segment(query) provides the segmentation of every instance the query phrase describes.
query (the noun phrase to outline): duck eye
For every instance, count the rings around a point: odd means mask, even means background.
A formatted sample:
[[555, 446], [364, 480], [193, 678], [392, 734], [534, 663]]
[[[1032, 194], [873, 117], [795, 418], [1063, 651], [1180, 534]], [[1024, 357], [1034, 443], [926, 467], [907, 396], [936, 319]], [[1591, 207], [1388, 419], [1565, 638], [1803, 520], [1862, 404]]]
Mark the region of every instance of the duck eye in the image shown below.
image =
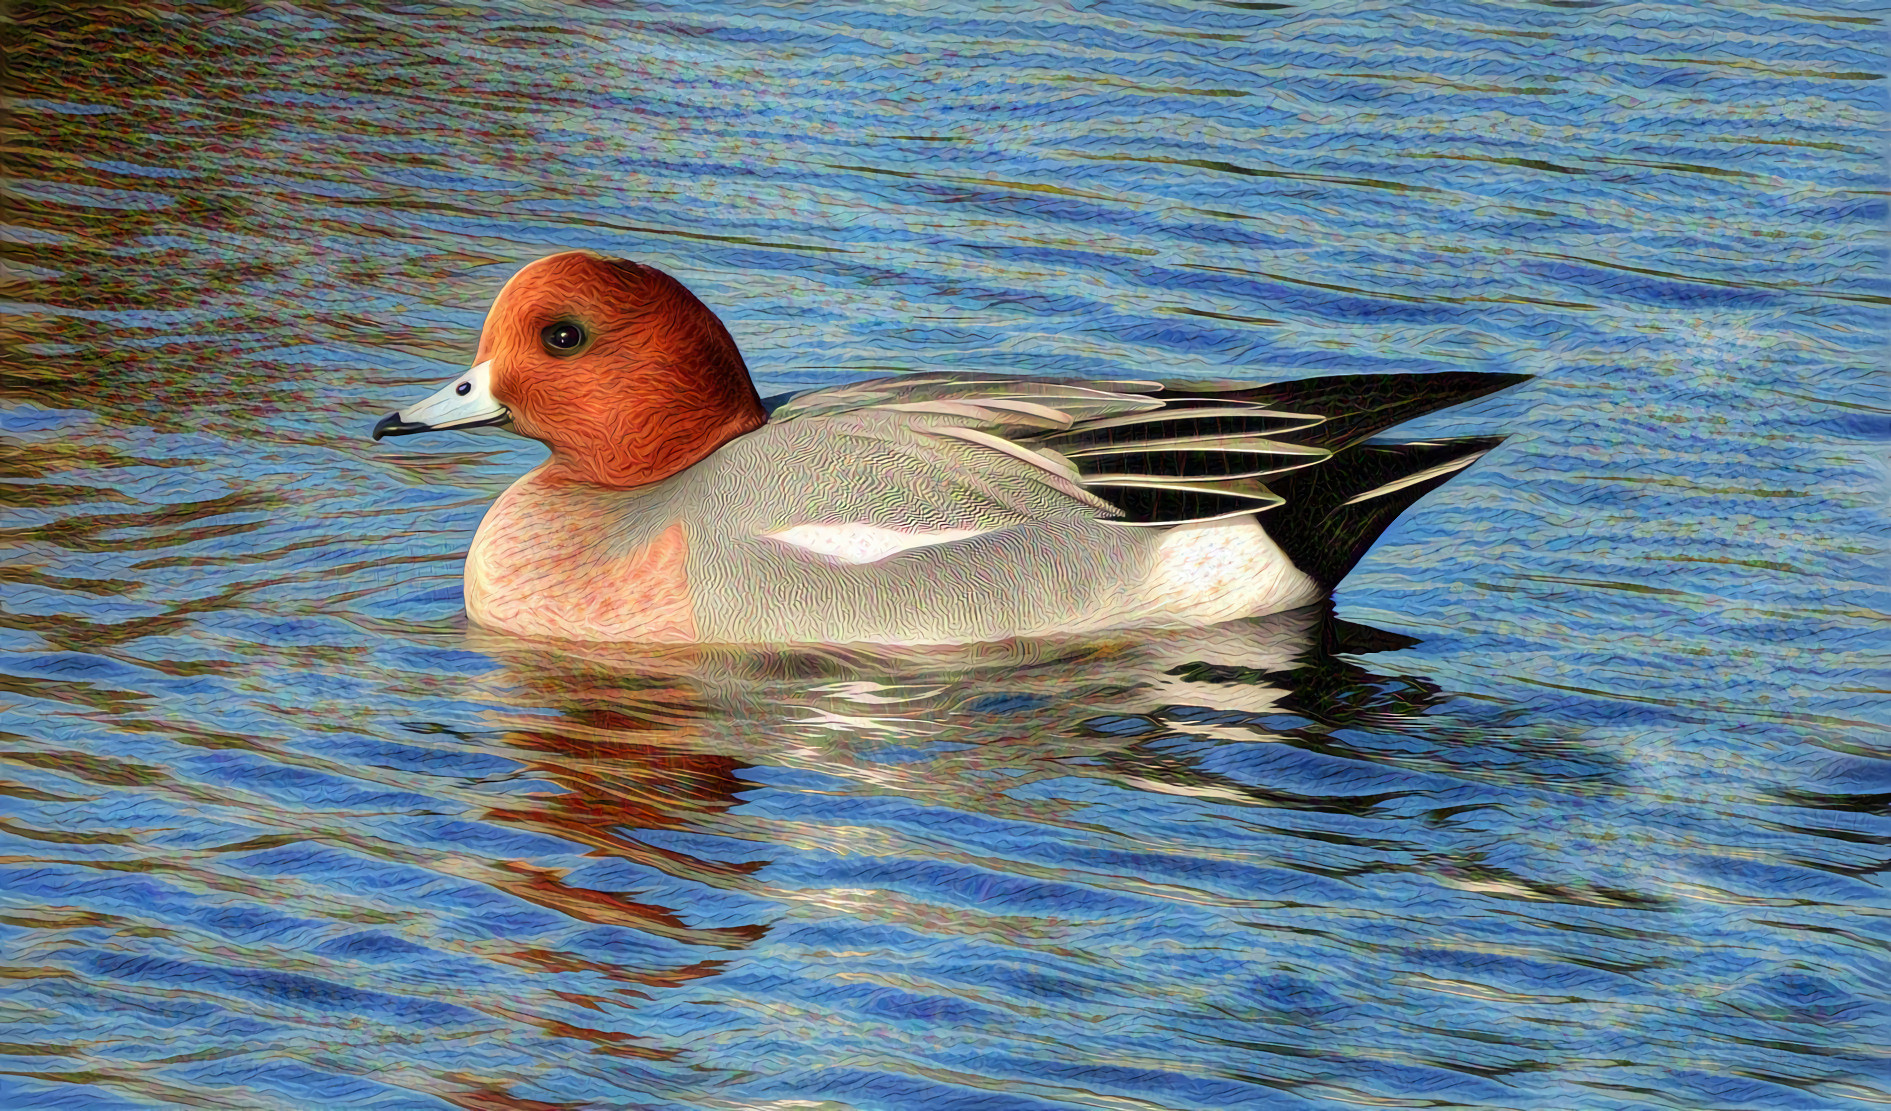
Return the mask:
[[456, 386], [455, 391], [458, 396], [465, 396], [471, 392], [471, 382], [461, 382]]
[[547, 326], [541, 333], [543, 342], [548, 351], [553, 354], [570, 354], [585, 343], [586, 335], [582, 327], [569, 321], [562, 321]]

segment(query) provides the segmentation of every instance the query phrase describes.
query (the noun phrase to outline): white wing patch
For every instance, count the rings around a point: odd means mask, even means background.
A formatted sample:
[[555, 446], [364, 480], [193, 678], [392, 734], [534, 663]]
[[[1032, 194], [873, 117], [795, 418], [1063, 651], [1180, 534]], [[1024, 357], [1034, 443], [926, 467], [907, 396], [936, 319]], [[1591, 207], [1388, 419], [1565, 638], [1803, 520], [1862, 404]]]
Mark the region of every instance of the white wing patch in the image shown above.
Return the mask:
[[862, 523], [842, 524], [805, 524], [768, 534], [764, 537], [849, 564], [875, 563], [905, 551], [974, 537], [995, 529], [956, 529], [910, 532], [884, 528]]

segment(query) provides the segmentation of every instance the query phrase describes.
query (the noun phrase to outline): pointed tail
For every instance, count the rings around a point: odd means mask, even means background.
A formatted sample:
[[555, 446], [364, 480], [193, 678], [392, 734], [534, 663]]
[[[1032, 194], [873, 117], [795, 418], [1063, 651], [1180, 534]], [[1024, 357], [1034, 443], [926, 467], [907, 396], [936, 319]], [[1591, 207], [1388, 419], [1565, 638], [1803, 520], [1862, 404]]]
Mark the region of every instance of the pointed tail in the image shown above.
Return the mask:
[[1341, 451], [1322, 464], [1268, 479], [1270, 488], [1285, 499], [1285, 504], [1259, 515], [1263, 528], [1300, 569], [1330, 589], [1345, 577], [1401, 512], [1503, 441], [1502, 435], [1400, 444], [1364, 443]]

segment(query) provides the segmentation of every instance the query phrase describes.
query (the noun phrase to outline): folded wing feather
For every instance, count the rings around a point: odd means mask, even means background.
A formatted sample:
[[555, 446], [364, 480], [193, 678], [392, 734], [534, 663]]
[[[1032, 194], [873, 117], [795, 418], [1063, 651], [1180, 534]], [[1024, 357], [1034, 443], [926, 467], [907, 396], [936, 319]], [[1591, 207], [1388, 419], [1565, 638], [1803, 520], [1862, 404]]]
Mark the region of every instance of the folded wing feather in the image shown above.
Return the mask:
[[[1297, 473], [1354, 453], [1353, 446], [1392, 424], [1523, 381], [1520, 375], [1447, 372], [1421, 375], [1359, 375], [1274, 383], [1202, 382], [1198, 383], [991, 376], [967, 380], [945, 372], [872, 380], [795, 397], [774, 410], [775, 422], [871, 411], [903, 414], [912, 433], [978, 445], [1030, 466], [1038, 481], [1074, 500], [1070, 506], [1121, 524], [1162, 526], [1263, 512], [1288, 500], [1261, 480], [1269, 476], [1298, 489]], [[1356, 502], [1421, 484], [1445, 472], [1434, 468], [1358, 493]], [[965, 538], [940, 531], [928, 544]], [[1335, 480], [1352, 466], [1334, 463]]]

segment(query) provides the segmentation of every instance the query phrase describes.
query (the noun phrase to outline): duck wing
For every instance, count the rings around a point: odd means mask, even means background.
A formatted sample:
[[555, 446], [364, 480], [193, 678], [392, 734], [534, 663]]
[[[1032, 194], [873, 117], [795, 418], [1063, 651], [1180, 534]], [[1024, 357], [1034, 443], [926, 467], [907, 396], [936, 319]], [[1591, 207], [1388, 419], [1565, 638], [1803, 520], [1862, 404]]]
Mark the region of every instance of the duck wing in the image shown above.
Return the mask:
[[[774, 422], [877, 408], [967, 416], [967, 411], [953, 406], [969, 406], [986, 410], [979, 417], [1010, 427], [1068, 427], [1070, 423], [1162, 408], [1164, 403], [1152, 397], [1166, 387], [1162, 382], [1150, 380], [1092, 380], [1002, 375], [966, 375], [944, 372], [876, 379], [764, 400]], [[1041, 410], [1055, 410], [1054, 418]]]
[[1117, 511], [1113, 518], [1125, 525], [1164, 526], [1263, 512], [1269, 533], [1314, 577], [1335, 583], [1400, 511], [1495, 444], [1492, 440], [1433, 441], [1410, 445], [1363, 445], [1366, 438], [1402, 422], [1526, 381], [1528, 375], [1448, 372], [1338, 376], [1267, 384], [920, 374], [861, 382], [794, 397], [774, 410], [775, 422], [873, 409], [910, 413], [934, 432], [982, 444], [1058, 474]]
[[[1530, 380], [1531, 375], [1456, 371], [1430, 373], [1347, 375], [1288, 381], [1255, 386], [1242, 384], [1233, 389], [1214, 393], [1214, 397], [1265, 407], [1289, 409], [1322, 417], [1320, 423], [1294, 439], [1337, 451], [1417, 417], [1478, 398]], [[1182, 383], [1172, 383], [1154, 396], [1171, 404], [1189, 404], [1201, 395]]]

